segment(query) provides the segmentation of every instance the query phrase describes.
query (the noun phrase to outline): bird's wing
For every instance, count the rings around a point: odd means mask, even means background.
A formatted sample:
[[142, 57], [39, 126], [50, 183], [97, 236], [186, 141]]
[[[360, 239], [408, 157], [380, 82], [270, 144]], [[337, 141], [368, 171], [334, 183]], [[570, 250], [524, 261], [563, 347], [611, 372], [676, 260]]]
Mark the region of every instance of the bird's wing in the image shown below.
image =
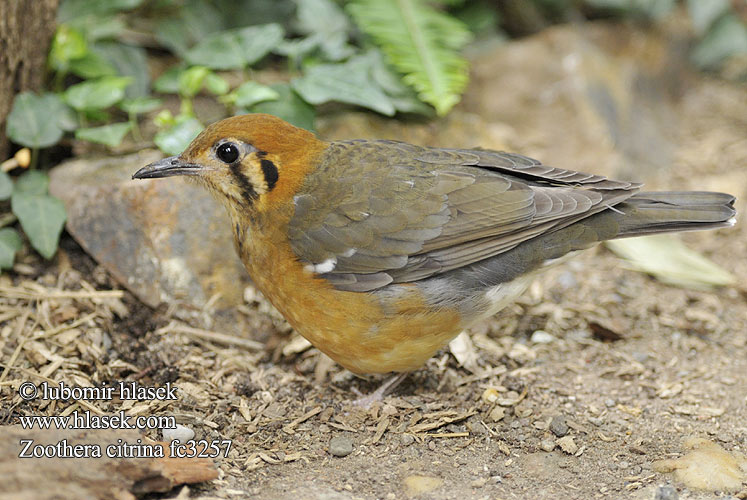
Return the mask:
[[394, 141], [349, 141], [332, 143], [315, 172], [309, 175], [295, 199], [295, 211], [289, 225], [289, 236], [292, 248], [300, 260], [339, 289], [354, 291], [370, 291], [394, 282], [412, 282], [467, 265], [506, 251], [540, 234], [565, 226], [622, 201], [637, 191], [639, 185], [589, 174], [545, 166], [535, 160], [519, 155], [495, 151], [424, 148]]

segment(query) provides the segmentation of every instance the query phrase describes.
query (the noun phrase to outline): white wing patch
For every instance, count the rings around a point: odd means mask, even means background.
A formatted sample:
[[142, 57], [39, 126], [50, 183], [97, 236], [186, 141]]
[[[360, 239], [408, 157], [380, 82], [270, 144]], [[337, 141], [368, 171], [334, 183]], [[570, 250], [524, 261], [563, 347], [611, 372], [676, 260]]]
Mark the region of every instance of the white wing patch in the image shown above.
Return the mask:
[[320, 263], [316, 264], [308, 264], [303, 268], [309, 272], [319, 274], [323, 274], [331, 272], [336, 267], [337, 261], [337, 257], [332, 257]]

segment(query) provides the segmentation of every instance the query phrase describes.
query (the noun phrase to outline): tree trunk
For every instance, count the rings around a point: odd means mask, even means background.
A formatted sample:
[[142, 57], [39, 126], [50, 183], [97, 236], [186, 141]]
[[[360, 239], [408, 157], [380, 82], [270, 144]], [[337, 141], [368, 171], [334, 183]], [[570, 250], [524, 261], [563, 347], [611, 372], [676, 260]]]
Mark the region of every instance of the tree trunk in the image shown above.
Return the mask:
[[8, 156], [8, 141], [5, 129], [7, 115], [9, 114], [14, 96], [23, 90], [39, 90], [44, 83], [45, 65], [49, 44], [56, 28], [55, 19], [59, 0], [0, 0], [0, 162]]

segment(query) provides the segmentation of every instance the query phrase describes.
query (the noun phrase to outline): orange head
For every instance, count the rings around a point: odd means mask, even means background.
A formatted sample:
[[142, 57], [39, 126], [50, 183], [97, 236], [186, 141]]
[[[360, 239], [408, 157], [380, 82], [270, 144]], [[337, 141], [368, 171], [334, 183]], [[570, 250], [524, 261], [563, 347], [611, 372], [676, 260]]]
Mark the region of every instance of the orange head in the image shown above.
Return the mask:
[[295, 127], [276, 117], [265, 114], [248, 114], [228, 118], [208, 126], [180, 155], [169, 157], [144, 167], [134, 174], [133, 178], [155, 178], [179, 175], [189, 176], [204, 185], [230, 207], [254, 211], [263, 211], [277, 202], [291, 199], [298, 189], [305, 175], [313, 166], [317, 157], [327, 144], [317, 139], [311, 132]]

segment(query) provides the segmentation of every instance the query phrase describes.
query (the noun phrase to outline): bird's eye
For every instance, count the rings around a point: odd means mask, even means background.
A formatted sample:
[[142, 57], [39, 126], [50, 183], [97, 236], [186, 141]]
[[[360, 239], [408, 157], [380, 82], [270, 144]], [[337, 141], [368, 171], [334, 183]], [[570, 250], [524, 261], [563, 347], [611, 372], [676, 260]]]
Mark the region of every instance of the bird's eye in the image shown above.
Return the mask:
[[227, 164], [231, 164], [235, 162], [239, 157], [239, 149], [235, 144], [231, 143], [224, 143], [217, 148], [216, 153], [218, 159]]

